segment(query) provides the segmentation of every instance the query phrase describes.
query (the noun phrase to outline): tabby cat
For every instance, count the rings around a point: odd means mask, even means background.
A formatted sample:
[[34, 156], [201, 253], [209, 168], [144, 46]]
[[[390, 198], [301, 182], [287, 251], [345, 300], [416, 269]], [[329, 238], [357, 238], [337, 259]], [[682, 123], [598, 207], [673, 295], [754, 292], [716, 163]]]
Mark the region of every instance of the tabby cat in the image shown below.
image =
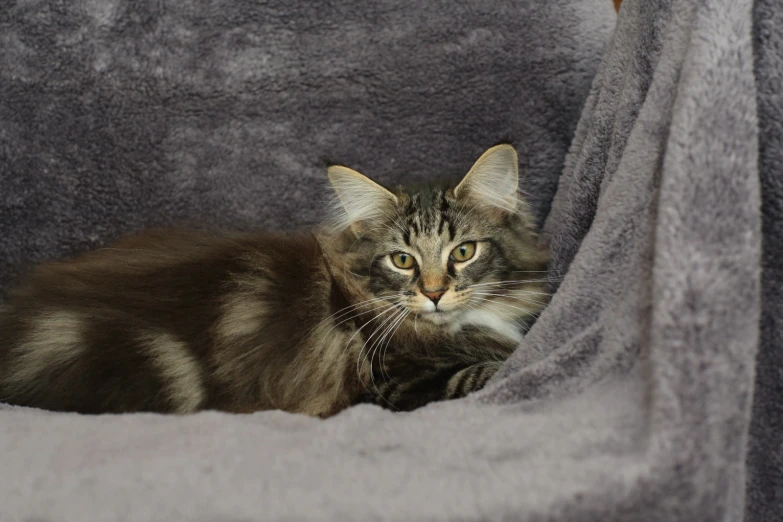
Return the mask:
[[327, 172], [335, 195], [330, 220], [307, 233], [258, 233], [224, 236], [199, 231], [151, 230], [73, 259], [38, 266], [13, 290], [9, 301], [0, 311], [0, 401], [55, 410], [89, 413], [141, 411], [187, 413], [207, 409], [241, 412], [277, 409], [325, 418], [361, 401], [408, 411], [432, 401], [460, 397], [482, 387], [519, 343], [526, 326], [545, 305], [548, 296], [545, 278], [547, 252], [537, 244], [533, 223], [518, 189], [518, 159], [511, 145], [498, 145], [484, 153], [460, 183], [388, 190], [345, 166], [331, 166]]

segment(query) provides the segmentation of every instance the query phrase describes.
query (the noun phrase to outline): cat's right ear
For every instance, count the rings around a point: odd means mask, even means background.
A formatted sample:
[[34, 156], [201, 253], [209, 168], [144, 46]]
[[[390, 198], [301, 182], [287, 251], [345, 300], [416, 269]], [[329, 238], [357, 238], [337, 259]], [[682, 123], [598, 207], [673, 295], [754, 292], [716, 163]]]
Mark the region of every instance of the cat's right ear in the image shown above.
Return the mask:
[[511, 145], [501, 144], [488, 149], [475, 163], [467, 174], [454, 190], [456, 197], [484, 207], [493, 207], [509, 213], [516, 213], [519, 207], [518, 184], [519, 184], [518, 159], [515, 149]]
[[343, 166], [333, 165], [328, 168], [328, 177], [336, 195], [332, 210], [332, 225], [339, 229], [352, 228], [355, 232], [359, 232], [365, 227], [390, 215], [392, 209], [398, 202], [398, 198], [391, 192], [356, 171]]

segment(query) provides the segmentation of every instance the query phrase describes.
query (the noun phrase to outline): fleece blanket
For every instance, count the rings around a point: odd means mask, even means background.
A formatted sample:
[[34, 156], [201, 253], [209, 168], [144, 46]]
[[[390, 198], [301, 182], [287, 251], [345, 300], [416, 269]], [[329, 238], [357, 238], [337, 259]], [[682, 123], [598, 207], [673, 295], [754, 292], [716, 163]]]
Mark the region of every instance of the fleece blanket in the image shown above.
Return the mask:
[[[5, 278], [30, 261], [83, 248], [133, 226], [201, 217], [217, 225], [306, 222], [318, 171], [306, 153], [332, 153], [384, 181], [428, 177], [445, 169], [465, 168], [483, 143], [505, 132], [517, 140], [553, 254], [554, 299], [501, 372], [484, 390], [463, 400], [440, 403], [403, 415], [363, 404], [325, 421], [271, 411], [237, 417], [211, 411], [183, 418], [149, 415], [81, 416], [10, 407], [0, 408], [0, 520], [403, 520], [660, 521], [776, 520], [781, 497], [781, 276], [779, 248], [783, 235], [780, 168], [783, 162], [779, 0], [625, 0], [586, 101], [581, 95], [615, 17], [598, 1], [360, 3], [356, 0], [315, 8], [280, 3], [143, 4], [111, 2], [17, 5], [1, 15], [2, 33], [0, 245]], [[574, 133], [569, 112], [585, 105]], [[561, 173], [563, 142], [574, 137]]]
[[578, 117], [616, 17], [608, 0], [555, 0], [542, 7], [526, 0], [412, 1], [405, 0], [314, 2], [283, 0], [223, 0], [208, 2], [104, 0], [75, 0], [66, 2], [2, 2], [0, 18], [0, 289], [32, 263], [82, 251], [144, 226], [177, 224], [233, 230], [256, 226], [275, 228], [308, 225], [318, 220], [327, 162], [344, 163], [384, 183], [401, 183], [464, 174], [483, 151], [500, 141], [513, 140], [521, 158], [521, 172], [540, 222], [546, 216]]
[[756, 365], [756, 376], [747, 460], [747, 520], [777, 520], [783, 511], [783, 30], [783, 0], [757, 0], [754, 7], [754, 41], [759, 127], [759, 174], [762, 191], [762, 228], [763, 234], [762, 281], [762, 309], [761, 336]]

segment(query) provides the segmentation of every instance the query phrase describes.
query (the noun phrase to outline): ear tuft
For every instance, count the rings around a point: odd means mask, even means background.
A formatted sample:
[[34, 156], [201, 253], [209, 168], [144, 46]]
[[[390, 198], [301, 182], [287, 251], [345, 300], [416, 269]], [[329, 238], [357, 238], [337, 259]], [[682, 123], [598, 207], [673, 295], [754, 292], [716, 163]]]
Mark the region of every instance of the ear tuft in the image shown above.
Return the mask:
[[467, 174], [455, 189], [455, 196], [459, 199], [468, 200], [475, 204], [496, 207], [511, 213], [517, 212], [519, 206], [518, 189], [519, 180], [518, 169], [518, 158], [515, 150], [511, 145], [501, 144], [488, 149], [476, 162]]
[[350, 227], [355, 228], [363, 223], [380, 220], [389, 215], [391, 208], [398, 203], [397, 197], [391, 192], [359, 173], [349, 168], [337, 165], [328, 167], [328, 177], [336, 195], [332, 210], [332, 221], [334, 226], [339, 229], [344, 229]]

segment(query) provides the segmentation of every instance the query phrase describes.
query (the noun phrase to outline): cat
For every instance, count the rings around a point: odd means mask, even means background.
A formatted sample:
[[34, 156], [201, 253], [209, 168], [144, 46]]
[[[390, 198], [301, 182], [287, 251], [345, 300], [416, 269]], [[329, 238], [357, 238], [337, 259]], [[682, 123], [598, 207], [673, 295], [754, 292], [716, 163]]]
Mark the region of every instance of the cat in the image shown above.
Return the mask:
[[328, 418], [353, 404], [367, 402], [398, 411], [409, 411], [433, 401], [462, 397], [483, 387], [519, 343], [526, 328], [548, 302], [546, 275], [548, 252], [539, 242], [526, 202], [519, 194], [518, 157], [512, 145], [504, 144], [486, 150], [460, 182], [389, 190], [344, 165], [327, 168], [333, 194], [328, 220], [310, 231], [278, 233], [260, 232], [224, 235], [195, 230], [151, 229], [67, 261], [45, 263], [33, 269], [12, 291], [7, 304], [0, 308], [0, 401], [52, 410], [87, 413], [154, 412], [185, 414], [207, 409], [244, 413], [273, 409]]

